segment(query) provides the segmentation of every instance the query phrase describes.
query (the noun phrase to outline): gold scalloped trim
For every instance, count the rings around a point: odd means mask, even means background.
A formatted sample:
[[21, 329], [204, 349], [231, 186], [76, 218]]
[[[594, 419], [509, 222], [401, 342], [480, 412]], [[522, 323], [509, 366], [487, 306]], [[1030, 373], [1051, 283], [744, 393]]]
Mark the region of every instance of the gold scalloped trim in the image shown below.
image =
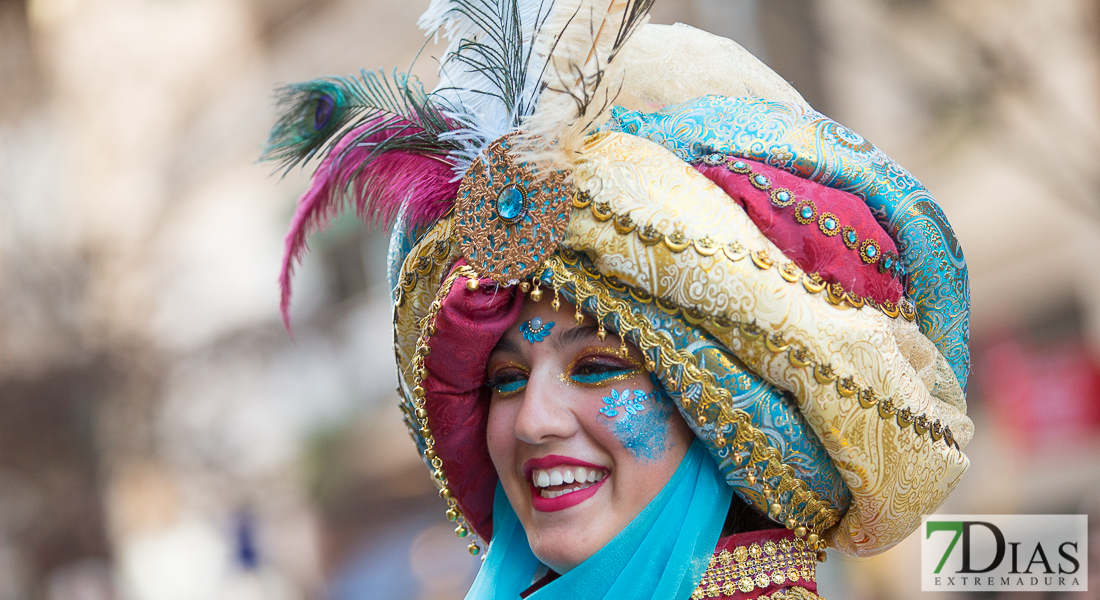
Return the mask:
[[[668, 383], [681, 391], [698, 382], [703, 392], [696, 407], [689, 398], [682, 398], [681, 406], [695, 416], [698, 426], [714, 421], [717, 431], [730, 424], [735, 432], [732, 437], [718, 436], [713, 443], [719, 448], [732, 443], [731, 457], [738, 468], [744, 464], [750, 471], [756, 471], [758, 462], [766, 464], [760, 472], [764, 479], [779, 479], [779, 483], [772, 490], [765, 481], [762, 486], [766, 497], [793, 491], [787, 507], [773, 503], [768, 512], [778, 520], [786, 513], [785, 524], [801, 538], [809, 533], [806, 541], [818, 549], [820, 533], [840, 520], [841, 515], [796, 476], [792, 467], [783, 463], [779, 451], [770, 445], [765, 434], [752, 425], [749, 415], [741, 410], [731, 409], [732, 399], [727, 390], [718, 385], [713, 374], [698, 366], [693, 355], [686, 351], [676, 349], [669, 338], [654, 330], [651, 324], [632, 310], [629, 304], [610, 295], [605, 289], [599, 273], [590, 273], [568, 249], [562, 248], [561, 253], [544, 263], [552, 275], [552, 284], [555, 290], [571, 285], [576, 295], [575, 304], [579, 305], [592, 298], [596, 307], [595, 316], [600, 322], [613, 313], [619, 318], [619, 329], [630, 333], [635, 344], [644, 351], [653, 350], [657, 352], [660, 365], [668, 375]], [[658, 299], [656, 305], [667, 312], [672, 312]], [[671, 375], [678, 370], [679, 381]], [[702, 320], [710, 317], [697, 315]], [[750, 486], [754, 477], [750, 475]]]
[[[897, 410], [891, 398], [882, 396], [852, 376], [839, 377], [829, 363], [821, 363], [812, 357], [808, 349], [799, 344], [785, 341], [781, 333], [765, 334], [765, 330], [753, 323], [747, 323], [731, 319], [724, 315], [710, 316], [694, 308], [679, 306], [671, 300], [643, 295], [651, 300], [645, 300], [632, 292], [632, 297], [641, 302], [653, 301], [661, 310], [671, 315], [681, 315], [693, 325], [707, 324], [712, 329], [725, 334], [737, 328], [741, 337], [749, 342], [762, 343], [773, 354], [787, 353], [790, 364], [795, 367], [812, 369], [815, 380], [822, 385], [835, 385], [837, 392], [843, 397], [857, 396], [860, 406], [865, 409], [877, 408], [879, 416], [884, 420], [896, 421], [901, 429], [912, 427], [919, 437], [927, 435], [934, 441], [943, 441], [949, 448], [953, 447], [961, 452], [961, 448], [948, 427], [937, 419], [933, 420], [923, 413], [916, 414], [907, 408]], [[568, 249], [562, 248], [562, 254], [571, 253]]]
[[[768, 255], [766, 250], [748, 251], [738, 241], [721, 246], [707, 236], [698, 240], [688, 238], [681, 230], [666, 235], [652, 225], [638, 226], [630, 216], [616, 214], [607, 201], [593, 201], [590, 194], [584, 190], [574, 193], [572, 206], [576, 209], [588, 209], [597, 221], [604, 222], [614, 219], [615, 231], [622, 235], [634, 234], [645, 244], [651, 246], [661, 242], [672, 252], [679, 253], [691, 248], [701, 256], [716, 256], [719, 252], [731, 261], [736, 262], [748, 256], [759, 269], [766, 270], [776, 265], [776, 259]], [[851, 307], [856, 309], [866, 306], [876, 309], [891, 318], [902, 317], [911, 322], [916, 320], [916, 306], [905, 296], [899, 304], [888, 301], [879, 303], [868, 297], [860, 296], [846, 290], [838, 283], [827, 284], [817, 273], [805, 273], [792, 260], [780, 264], [778, 268], [781, 275], [788, 283], [802, 282], [806, 290], [816, 295], [826, 289], [825, 299], [831, 304], [841, 308]]]

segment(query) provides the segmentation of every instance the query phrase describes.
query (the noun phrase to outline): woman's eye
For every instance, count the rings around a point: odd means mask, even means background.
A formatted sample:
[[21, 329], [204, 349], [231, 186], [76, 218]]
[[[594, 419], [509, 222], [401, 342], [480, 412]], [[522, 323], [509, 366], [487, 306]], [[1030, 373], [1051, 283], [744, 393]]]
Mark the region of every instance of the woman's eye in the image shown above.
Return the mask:
[[503, 396], [509, 396], [523, 391], [526, 387], [529, 377], [528, 373], [516, 370], [510, 370], [496, 374], [485, 385], [491, 389], [493, 393]]
[[630, 364], [612, 364], [601, 362], [591, 362], [577, 365], [568, 375], [569, 379], [575, 383], [586, 386], [601, 386], [632, 377], [642, 371], [637, 366]]

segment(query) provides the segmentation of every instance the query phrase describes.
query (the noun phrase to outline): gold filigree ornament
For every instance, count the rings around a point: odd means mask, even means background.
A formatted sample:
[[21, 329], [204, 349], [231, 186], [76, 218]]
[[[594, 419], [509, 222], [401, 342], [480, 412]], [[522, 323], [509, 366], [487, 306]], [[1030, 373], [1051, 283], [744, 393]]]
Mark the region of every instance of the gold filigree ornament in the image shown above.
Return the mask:
[[[747, 595], [757, 589], [765, 589], [771, 586], [808, 584], [816, 582], [816, 553], [799, 539], [792, 544], [788, 539], [786, 544], [777, 544], [770, 540], [762, 545], [753, 543], [748, 546], [736, 546], [732, 552], [724, 549], [711, 558], [700, 582], [691, 596], [692, 600], [703, 600], [733, 596], [737, 591]], [[794, 598], [800, 597], [793, 590], [802, 588], [790, 588]], [[809, 598], [817, 598], [811, 593]]]
[[537, 174], [528, 163], [518, 163], [512, 151], [520, 134], [516, 132], [492, 142], [483, 154], [468, 169], [460, 185], [456, 202], [456, 229], [462, 252], [468, 264], [482, 275], [503, 284], [509, 284], [531, 275], [543, 261], [555, 252], [563, 239], [572, 208], [564, 171]]

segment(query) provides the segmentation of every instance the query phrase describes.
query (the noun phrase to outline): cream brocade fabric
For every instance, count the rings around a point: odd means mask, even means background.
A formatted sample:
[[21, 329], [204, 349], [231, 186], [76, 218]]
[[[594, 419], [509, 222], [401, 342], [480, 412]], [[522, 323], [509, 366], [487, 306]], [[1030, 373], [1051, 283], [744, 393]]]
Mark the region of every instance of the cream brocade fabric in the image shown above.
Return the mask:
[[[575, 211], [563, 245], [588, 254], [600, 272], [656, 296], [712, 316], [723, 315], [736, 321], [757, 323], [766, 333], [781, 332], [787, 340], [807, 347], [815, 360], [893, 400], [895, 406], [945, 422], [963, 447], [974, 431], [956, 381], [947, 378], [934, 346], [917, 341], [918, 332], [875, 310], [832, 305], [782, 277], [778, 268], [760, 269], [749, 260], [732, 261], [722, 251], [709, 256], [690, 250], [675, 253], [664, 244], [647, 245], [637, 236], [616, 232], [614, 220], [600, 221], [589, 211]], [[822, 442], [853, 493], [854, 503], [839, 525], [826, 532], [831, 545], [853, 555], [873, 554], [891, 547], [915, 529], [922, 515], [938, 508], [969, 465], [963, 453], [880, 417], [877, 410], [863, 408], [855, 398], [840, 396], [835, 386], [819, 383], [811, 368], [795, 367], [785, 356], [767, 350], [763, 344], [749, 344], [734, 332], [710, 332], [765, 379], [794, 393], [801, 411]], [[662, 234], [698, 240], [708, 238], [720, 248], [736, 241], [750, 252], [763, 250], [778, 265], [786, 258], [721, 189], [659, 145], [634, 136], [612, 133], [594, 136], [575, 165], [574, 186], [617, 215], [629, 215], [639, 228], [649, 224]], [[929, 393], [929, 383], [941, 398]], [[919, 373], [906, 355], [918, 363]]]
[[[874, 310], [835, 306], [780, 276], [778, 268], [760, 269], [750, 260], [731, 261], [721, 251], [707, 257], [690, 249], [674, 253], [664, 244], [645, 245], [637, 235], [616, 232], [613, 219], [599, 222], [589, 210], [573, 210], [564, 246], [587, 253], [601, 272], [677, 305], [760, 325], [767, 332], [779, 332], [809, 349], [817, 361], [830, 364], [838, 376], [851, 376], [896, 404], [948, 424], [960, 446], [965, 446], [973, 432], [972, 422], [965, 416], [965, 399], [945, 359], [913, 323]], [[955, 486], [969, 464], [964, 454], [879, 416], [877, 409], [864, 409], [854, 397], [841, 397], [835, 386], [818, 383], [811, 369], [794, 367], [786, 357], [745, 341], [735, 333], [710, 332], [766, 380], [795, 394], [801, 411], [822, 442], [853, 493], [853, 504], [840, 523], [825, 533], [830, 545], [852, 555], [871, 555], [893, 546], [919, 525], [920, 516], [934, 511]], [[777, 266], [787, 260], [727, 195], [689, 165], [650, 141], [623, 134], [603, 134], [592, 139], [575, 166], [574, 185], [616, 214], [630, 216], [639, 228], [650, 224], [663, 234], [681, 233], [688, 239], [710, 238], [718, 247], [737, 241], [749, 251], [764, 250]], [[461, 254], [453, 240], [453, 220], [446, 217], [429, 230], [406, 259], [402, 272], [416, 277], [395, 309], [395, 343], [403, 392], [409, 398], [414, 379], [408, 367], [419, 335], [419, 322], [427, 313], [443, 278]]]

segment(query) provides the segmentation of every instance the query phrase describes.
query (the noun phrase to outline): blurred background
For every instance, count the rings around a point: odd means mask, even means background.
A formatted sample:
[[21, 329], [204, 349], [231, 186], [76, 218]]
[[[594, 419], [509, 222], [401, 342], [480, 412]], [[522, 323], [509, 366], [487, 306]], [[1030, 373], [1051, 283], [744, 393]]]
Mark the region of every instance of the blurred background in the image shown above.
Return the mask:
[[[276, 280], [285, 228], [307, 175], [293, 171], [281, 181], [255, 160], [273, 117], [272, 90], [278, 84], [378, 67], [407, 67], [425, 40], [414, 24], [428, 0], [0, 0], [0, 600], [317, 600], [462, 598], [478, 565], [454, 534], [397, 413], [384, 259], [386, 235], [344, 218], [315, 239], [296, 283], [293, 341], [278, 321]], [[921, 179], [939, 199], [967, 253], [973, 296], [973, 373], [969, 402], [978, 433], [967, 450], [973, 467], [941, 513], [1088, 513], [1100, 527], [1100, 45], [1100, 0], [657, 0], [653, 22], [686, 22], [739, 41], [794, 83], [812, 105], [870, 139]], [[859, 560], [833, 556], [820, 569], [822, 594], [833, 600], [920, 597], [918, 535], [882, 556]], [[429, 44], [414, 70], [430, 87], [440, 48]], [[1100, 535], [1093, 533], [1092, 589], [1100, 589]]]

